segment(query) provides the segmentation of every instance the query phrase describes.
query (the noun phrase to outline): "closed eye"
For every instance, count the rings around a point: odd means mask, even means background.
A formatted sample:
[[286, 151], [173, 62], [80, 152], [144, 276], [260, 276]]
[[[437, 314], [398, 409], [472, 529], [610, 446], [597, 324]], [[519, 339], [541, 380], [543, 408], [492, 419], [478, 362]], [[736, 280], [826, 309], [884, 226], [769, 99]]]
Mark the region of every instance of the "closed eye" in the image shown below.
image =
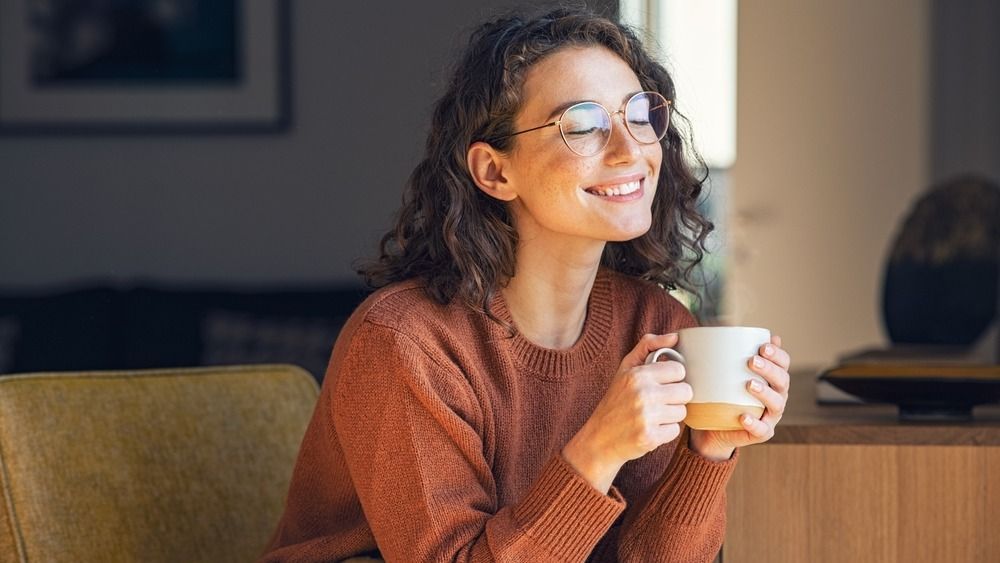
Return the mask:
[[602, 129], [598, 127], [593, 127], [588, 129], [569, 131], [565, 134], [573, 136], [583, 136], [595, 133]]

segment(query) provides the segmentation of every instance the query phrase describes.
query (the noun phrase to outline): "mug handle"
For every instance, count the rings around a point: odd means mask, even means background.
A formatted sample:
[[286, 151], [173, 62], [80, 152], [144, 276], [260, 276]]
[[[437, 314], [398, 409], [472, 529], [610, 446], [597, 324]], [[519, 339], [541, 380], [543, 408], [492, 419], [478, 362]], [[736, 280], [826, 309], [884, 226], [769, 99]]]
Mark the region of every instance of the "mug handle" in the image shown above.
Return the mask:
[[660, 348], [649, 354], [646, 359], [645, 363], [648, 364], [654, 363], [658, 361], [660, 357], [666, 355], [672, 360], [677, 361], [683, 364], [685, 363], [684, 357], [678, 352], [672, 348]]

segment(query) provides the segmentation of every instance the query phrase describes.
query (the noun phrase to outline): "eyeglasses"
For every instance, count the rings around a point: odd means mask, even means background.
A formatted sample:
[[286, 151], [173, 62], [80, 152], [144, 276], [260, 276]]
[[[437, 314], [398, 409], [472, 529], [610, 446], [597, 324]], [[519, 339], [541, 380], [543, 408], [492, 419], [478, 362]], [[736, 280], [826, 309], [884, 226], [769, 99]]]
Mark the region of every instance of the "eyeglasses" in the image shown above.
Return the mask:
[[672, 104], [658, 92], [638, 92], [630, 97], [621, 109], [611, 113], [602, 105], [596, 102], [589, 101], [577, 103], [565, 109], [558, 120], [542, 125], [510, 134], [509, 137], [553, 126], [558, 126], [563, 140], [569, 149], [577, 155], [586, 157], [595, 155], [604, 150], [611, 138], [613, 115], [622, 114], [625, 127], [631, 136], [640, 144], [655, 144], [665, 136], [669, 125]]

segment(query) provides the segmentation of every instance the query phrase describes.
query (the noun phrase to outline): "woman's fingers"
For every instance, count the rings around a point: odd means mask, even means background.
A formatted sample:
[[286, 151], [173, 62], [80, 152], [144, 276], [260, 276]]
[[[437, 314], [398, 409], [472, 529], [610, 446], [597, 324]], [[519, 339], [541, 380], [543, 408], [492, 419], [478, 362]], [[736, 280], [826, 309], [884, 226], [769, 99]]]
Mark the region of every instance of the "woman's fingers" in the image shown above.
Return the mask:
[[748, 413], [744, 413], [740, 418], [744, 428], [757, 442], [763, 442], [769, 440], [774, 435], [774, 426], [768, 421], [766, 416], [764, 419], [757, 419]]
[[650, 451], [661, 445], [669, 442], [675, 439], [680, 433], [680, 424], [676, 422], [674, 423], [665, 423], [649, 430], [649, 443], [646, 449]]
[[759, 348], [758, 352], [760, 356], [771, 361], [785, 370], [789, 369], [791, 361], [789, 354], [779, 346], [781, 345], [773, 341], [776, 340], [780, 343], [780, 337], [772, 337], [772, 343], [763, 345]]
[[644, 364], [647, 356], [651, 353], [661, 348], [674, 347], [678, 341], [678, 335], [674, 333], [660, 335], [648, 333], [642, 336], [637, 344], [623, 359], [620, 365], [620, 369], [627, 369]]
[[640, 377], [648, 377], [650, 381], [662, 385], [674, 383], [682, 381], [685, 377], [686, 373], [684, 365], [672, 360], [670, 361], [659, 361], [655, 363], [642, 365], [633, 369], [633, 373]]
[[786, 369], [770, 360], [760, 356], [755, 356], [750, 359], [748, 363], [751, 370], [762, 377], [774, 390], [783, 395], [787, 395], [790, 379]]
[[751, 370], [761, 378], [752, 378], [747, 384], [748, 391], [761, 401], [765, 408], [763, 415], [759, 419], [748, 413], [744, 413], [740, 419], [742, 424], [750, 439], [755, 443], [766, 442], [774, 436], [774, 430], [781, 418], [785, 409], [790, 382], [788, 371], [791, 361], [790, 356], [781, 348], [782, 340], [780, 336], [772, 335], [770, 343], [760, 346], [759, 355], [750, 359], [748, 363]]
[[675, 424], [683, 421], [687, 412], [685, 404], [670, 404], [662, 406], [659, 416], [659, 425], [670, 424]]
[[686, 382], [680, 382], [661, 386], [661, 400], [662, 404], [675, 405], [685, 405], [691, 401], [694, 395], [692, 387]]
[[655, 364], [644, 365], [633, 369], [629, 375], [634, 394], [644, 398], [644, 403], [650, 405], [682, 405], [688, 403], [693, 397], [693, 388], [683, 380], [685, 376], [684, 366], [676, 362], [659, 362]]
[[784, 396], [769, 386], [763, 381], [756, 379], [752, 379], [748, 382], [747, 387], [751, 394], [763, 403], [765, 410], [765, 414], [763, 418], [768, 418], [769, 414], [773, 419], [772, 424], [777, 423], [784, 411], [786, 400]]

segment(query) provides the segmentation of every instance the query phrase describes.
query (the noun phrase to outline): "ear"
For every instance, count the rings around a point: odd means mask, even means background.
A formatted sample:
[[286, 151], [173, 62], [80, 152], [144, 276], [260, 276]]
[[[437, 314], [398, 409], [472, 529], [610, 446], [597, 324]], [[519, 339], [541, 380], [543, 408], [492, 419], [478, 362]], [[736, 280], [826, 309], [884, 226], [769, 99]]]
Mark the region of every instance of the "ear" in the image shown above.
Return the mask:
[[503, 201], [511, 201], [517, 197], [504, 173], [506, 158], [488, 143], [478, 141], [469, 146], [467, 153], [467, 165], [473, 180], [480, 189], [488, 195]]

